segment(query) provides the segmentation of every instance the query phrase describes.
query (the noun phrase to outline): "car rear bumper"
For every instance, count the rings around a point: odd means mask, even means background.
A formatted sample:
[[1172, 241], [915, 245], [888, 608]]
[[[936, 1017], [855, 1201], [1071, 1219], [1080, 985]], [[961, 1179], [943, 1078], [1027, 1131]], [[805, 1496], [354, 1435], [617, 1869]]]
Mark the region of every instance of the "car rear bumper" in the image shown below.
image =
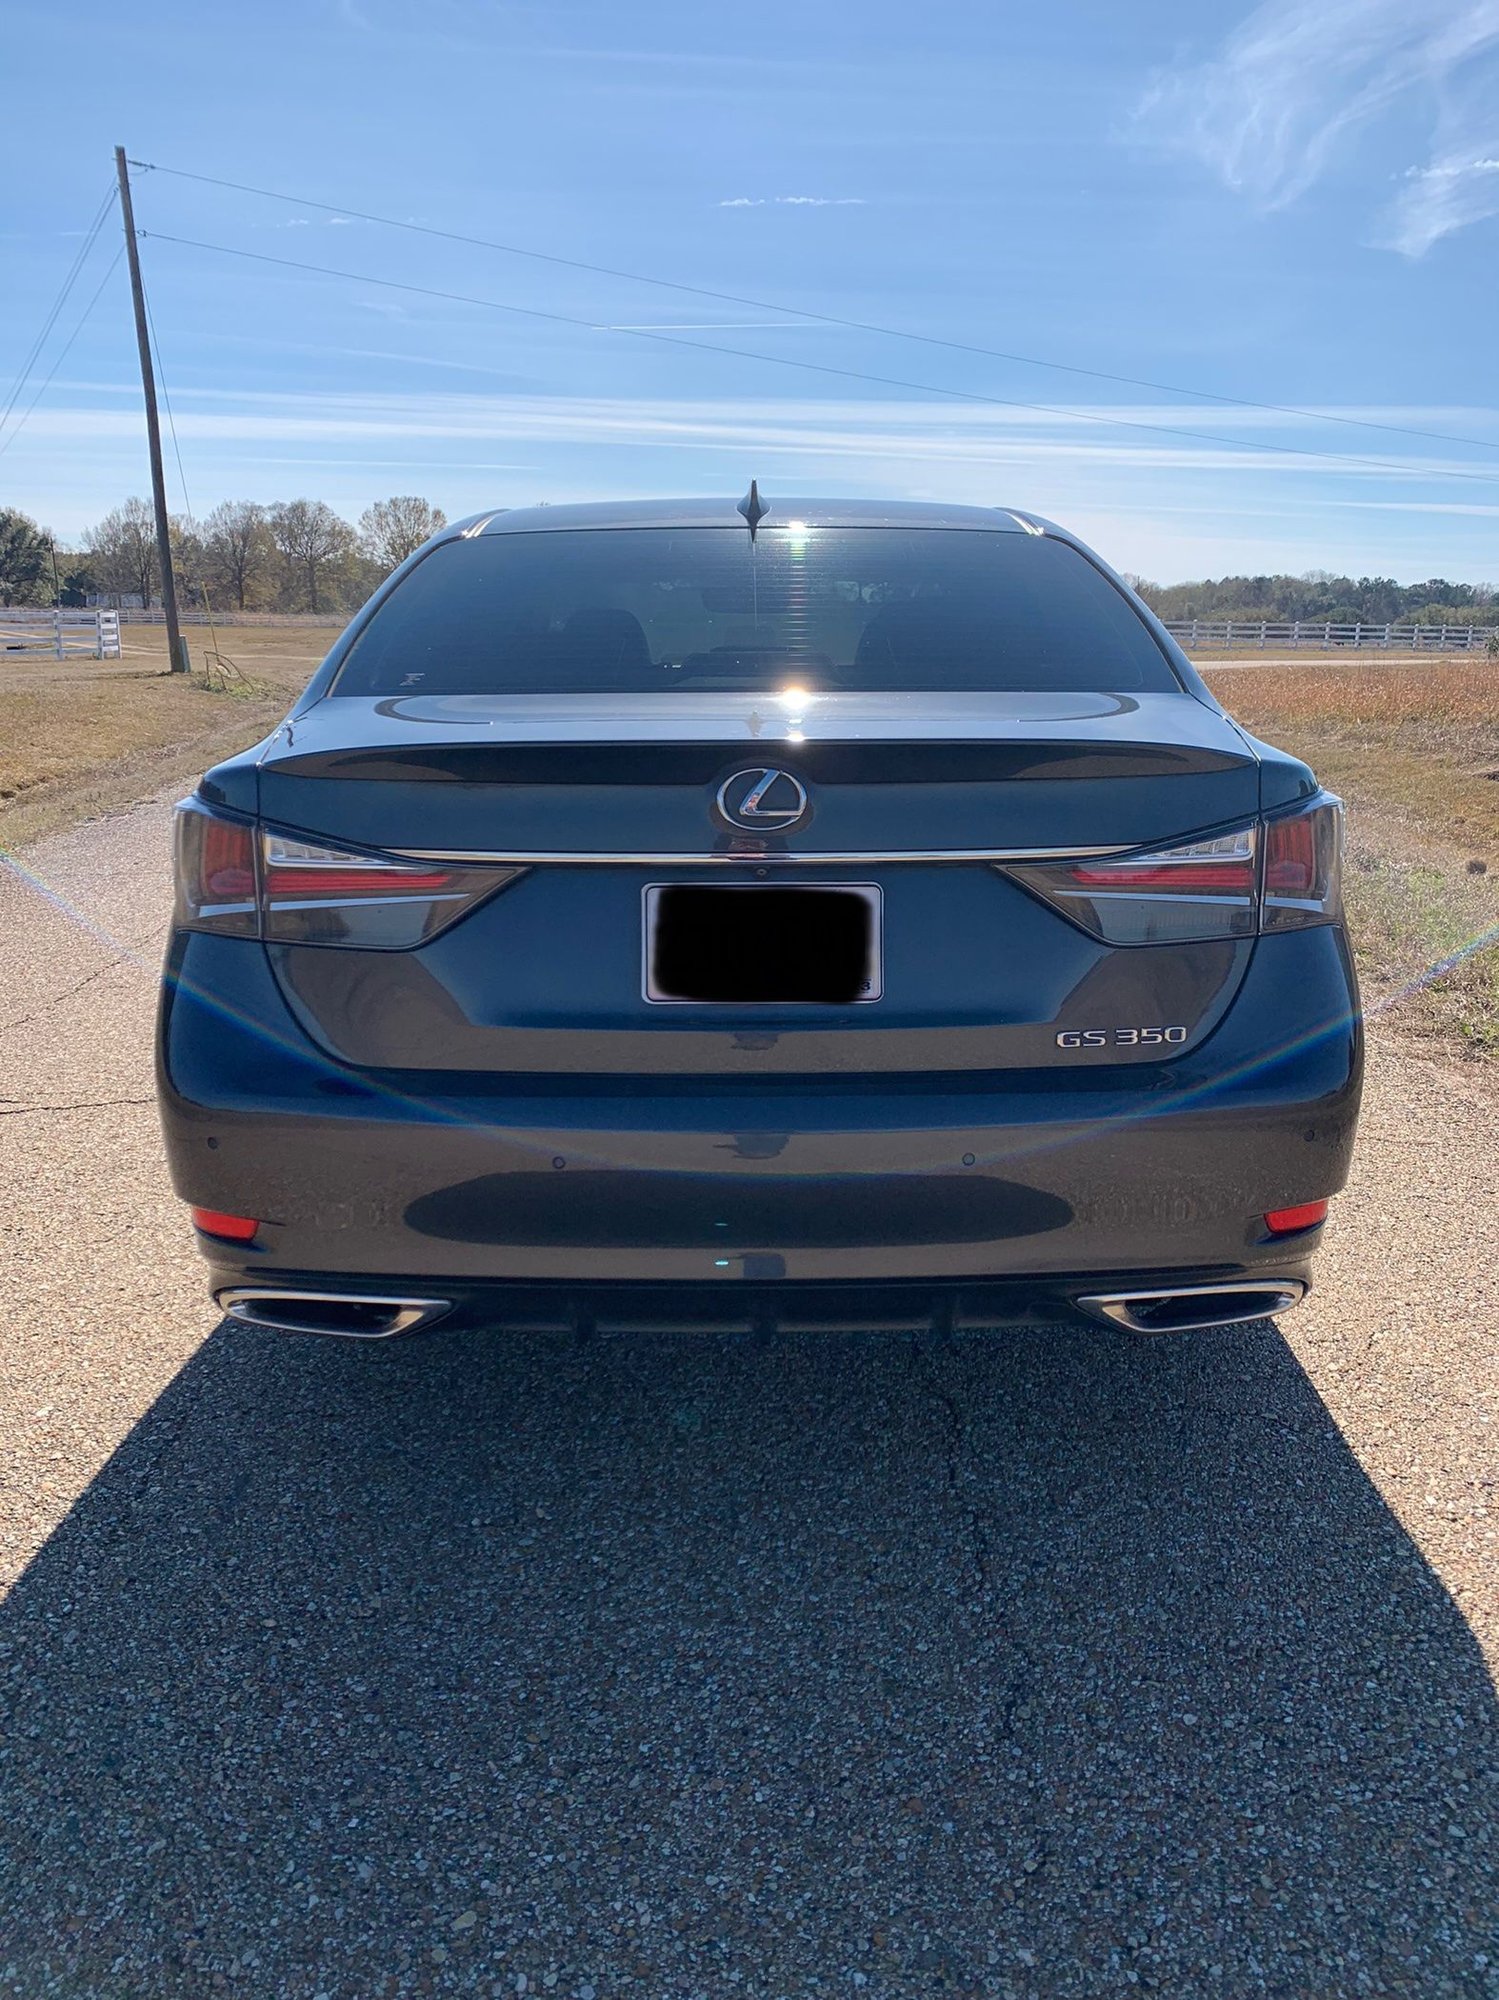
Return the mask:
[[994, 1285], [1020, 1310], [1140, 1275], [1295, 1275], [1317, 1235], [1270, 1239], [1264, 1212], [1335, 1193], [1346, 1176], [1359, 1098], [1361, 1049], [1347, 948], [1339, 931], [1316, 929], [1261, 939], [1236, 1002], [1209, 1041], [1183, 1058], [1148, 1067], [907, 1077], [743, 1080], [494, 1078], [448, 1090], [441, 1079], [351, 1071], [321, 1055], [291, 1019], [257, 944], [193, 933], [173, 939], [159, 1047], [162, 1114], [175, 1187], [189, 1203], [262, 1222], [251, 1246], [204, 1241], [217, 1288], [293, 1278], [384, 1282], [468, 1300], [503, 1285], [515, 1309], [601, 1287], [684, 1287], [700, 1296], [744, 1291], [733, 1311], [755, 1320], [754, 1288], [916, 1285], [962, 1299]]
[[[421, 1281], [348, 1280], [339, 1274], [272, 1271], [214, 1264], [209, 1289], [222, 1309], [244, 1324], [271, 1329], [369, 1340], [419, 1333], [434, 1327], [576, 1334], [826, 1332], [957, 1331], [1064, 1321], [1110, 1323], [1143, 1333], [1238, 1322], [1287, 1310], [1312, 1287], [1307, 1244], [1276, 1259], [1273, 1281], [1263, 1270], [1102, 1274], [1088, 1273], [994, 1280], [844, 1283], [611, 1284]], [[1176, 1318], [1167, 1325], [1134, 1318], [1114, 1302], [1142, 1297], [1170, 1299]]]

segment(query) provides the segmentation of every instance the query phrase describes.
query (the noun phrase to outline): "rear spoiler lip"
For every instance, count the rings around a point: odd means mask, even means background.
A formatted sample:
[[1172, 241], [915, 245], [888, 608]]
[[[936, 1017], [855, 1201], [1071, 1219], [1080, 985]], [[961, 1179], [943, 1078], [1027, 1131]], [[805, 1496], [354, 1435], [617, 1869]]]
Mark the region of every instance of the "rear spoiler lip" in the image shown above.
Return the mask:
[[370, 783], [566, 788], [671, 786], [692, 788], [716, 785], [727, 772], [758, 757], [783, 762], [810, 783], [821, 785], [900, 785], [1165, 780], [1252, 768], [1259, 761], [1253, 749], [1233, 734], [1220, 744], [1165, 739], [1045, 736], [812, 738], [793, 743], [777, 736], [747, 744], [737, 737], [649, 737], [589, 732], [566, 740], [512, 736], [507, 740], [465, 740], [437, 730], [413, 732], [410, 741], [288, 741], [265, 752], [261, 767], [284, 778]]

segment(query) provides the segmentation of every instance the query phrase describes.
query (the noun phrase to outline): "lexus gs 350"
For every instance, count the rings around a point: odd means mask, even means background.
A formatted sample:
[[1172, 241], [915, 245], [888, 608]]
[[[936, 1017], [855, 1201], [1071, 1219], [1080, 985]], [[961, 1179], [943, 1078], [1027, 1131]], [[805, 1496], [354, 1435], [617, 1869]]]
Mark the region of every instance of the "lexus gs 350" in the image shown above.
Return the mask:
[[1026, 513], [971, 507], [759, 498], [497, 512], [442, 531], [397, 571], [354, 620], [275, 733], [208, 773], [177, 814], [177, 903], [160, 1008], [159, 1081], [168, 1152], [223, 1310], [251, 1325], [378, 1338], [442, 1321], [509, 1328], [889, 1326], [1095, 1318], [1147, 1333], [1235, 1323], [1297, 1303], [1353, 1141], [1362, 1072], [1357, 1002], [1339, 898], [1341, 809], [1304, 764], [1235, 724], [1142, 601], [1073, 535]]

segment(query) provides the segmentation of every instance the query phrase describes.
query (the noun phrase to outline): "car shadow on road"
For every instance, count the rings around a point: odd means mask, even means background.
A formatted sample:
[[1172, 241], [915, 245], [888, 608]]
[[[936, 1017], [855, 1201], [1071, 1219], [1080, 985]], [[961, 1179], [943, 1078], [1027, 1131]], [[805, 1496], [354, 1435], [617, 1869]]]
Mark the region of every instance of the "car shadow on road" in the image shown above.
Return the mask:
[[1495, 1744], [1492, 1686], [1462, 1617], [1360, 1468], [1275, 1329], [1265, 1325], [1155, 1344], [1051, 1329], [957, 1338], [523, 1340], [441, 1334], [375, 1351], [219, 1329], [102, 1470], [0, 1610], [0, 1674], [8, 1715], [0, 1774], [0, 1985], [19, 1993], [366, 1996], [387, 1991], [790, 1995], [853, 1985], [877, 1994], [1097, 1994], [1135, 1985], [1178, 1993], [1473, 1995], [1489, 1991], [1493, 1876], [1480, 1788]]

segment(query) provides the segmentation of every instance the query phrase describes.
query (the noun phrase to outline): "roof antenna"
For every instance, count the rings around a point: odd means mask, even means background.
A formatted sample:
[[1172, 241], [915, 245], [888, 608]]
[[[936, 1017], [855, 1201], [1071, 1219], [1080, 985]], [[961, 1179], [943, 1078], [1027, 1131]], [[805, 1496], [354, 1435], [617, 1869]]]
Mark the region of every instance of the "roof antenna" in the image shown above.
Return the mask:
[[748, 494], [737, 504], [737, 510], [745, 519], [748, 525], [752, 544], [755, 540], [759, 522], [770, 512], [770, 505], [761, 499], [756, 480], [752, 479]]

